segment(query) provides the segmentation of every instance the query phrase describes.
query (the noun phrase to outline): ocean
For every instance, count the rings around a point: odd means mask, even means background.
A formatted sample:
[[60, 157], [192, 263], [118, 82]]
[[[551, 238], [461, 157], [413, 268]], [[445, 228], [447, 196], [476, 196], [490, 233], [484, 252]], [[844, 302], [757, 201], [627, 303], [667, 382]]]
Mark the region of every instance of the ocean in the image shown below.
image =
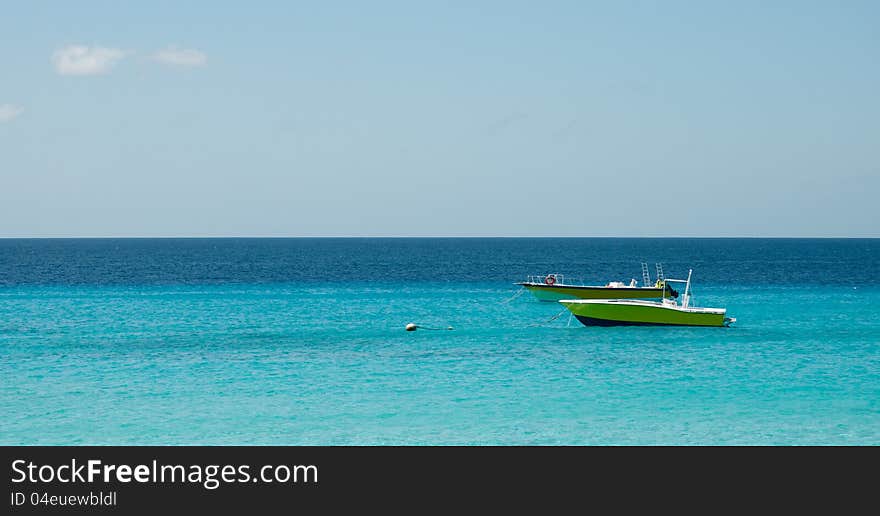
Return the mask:
[[[880, 239], [350, 238], [228, 239], [0, 239], [0, 445], [126, 445], [879, 445], [880, 434]], [[641, 279], [640, 262], [662, 262], [667, 277], [685, 277], [692, 267], [695, 304], [723, 308], [738, 321], [730, 328], [584, 327], [558, 305], [539, 301], [513, 284], [531, 274], [559, 273], [594, 284]], [[412, 333], [403, 329], [411, 322], [424, 327]]]

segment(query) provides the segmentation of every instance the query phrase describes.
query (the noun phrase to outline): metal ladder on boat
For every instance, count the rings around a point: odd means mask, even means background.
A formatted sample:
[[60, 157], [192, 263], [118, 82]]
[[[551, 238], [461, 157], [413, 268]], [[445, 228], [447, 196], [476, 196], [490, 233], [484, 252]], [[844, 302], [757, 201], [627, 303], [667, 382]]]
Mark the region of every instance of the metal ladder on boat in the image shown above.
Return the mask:
[[664, 281], [665, 279], [665, 275], [664, 275], [662, 263], [656, 263], [656, 267], [657, 279], [659, 281]]
[[652, 286], [650, 279], [650, 276], [647, 262], [642, 262], [641, 264], [643, 280], [643, 286], [647, 288]]

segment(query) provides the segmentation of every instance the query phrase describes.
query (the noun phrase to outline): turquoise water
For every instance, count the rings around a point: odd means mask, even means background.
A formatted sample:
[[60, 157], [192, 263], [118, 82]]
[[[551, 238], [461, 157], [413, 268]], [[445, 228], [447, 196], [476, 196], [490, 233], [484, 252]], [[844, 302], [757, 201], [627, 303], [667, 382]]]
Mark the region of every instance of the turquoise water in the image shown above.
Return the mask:
[[[672, 444], [880, 445], [880, 240], [666, 239], [139, 239], [131, 240], [0, 240], [0, 444], [315, 444], [320, 445], [445, 444]], [[663, 260], [668, 277], [683, 277], [694, 267], [695, 298], [698, 305], [724, 307], [739, 321], [731, 328], [584, 327], [554, 303], [540, 303], [511, 284], [529, 274], [562, 273], [595, 283], [639, 277], [639, 260]], [[449, 330], [403, 331], [408, 322]]]
[[[783, 444], [880, 445], [880, 285], [835, 285], [701, 285], [696, 271], [694, 301], [701, 306], [723, 306], [739, 321], [731, 328], [584, 327], [553, 303], [540, 303], [527, 294], [511, 299], [517, 291], [510, 281], [457, 280], [454, 274], [439, 280], [272, 281], [259, 283], [209, 282], [134, 284], [63, 284], [22, 280], [0, 288], [0, 444], [432, 444], [624, 444]], [[454, 330], [403, 331], [408, 322]]]

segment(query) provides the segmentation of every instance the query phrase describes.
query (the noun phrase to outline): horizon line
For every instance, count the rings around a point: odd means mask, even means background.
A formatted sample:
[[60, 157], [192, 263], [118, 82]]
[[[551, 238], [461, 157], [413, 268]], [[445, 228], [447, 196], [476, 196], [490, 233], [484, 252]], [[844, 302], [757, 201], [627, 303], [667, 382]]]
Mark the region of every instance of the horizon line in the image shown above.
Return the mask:
[[794, 236], [764, 235], [744, 235], [722, 236], [688, 235], [621, 236], [549, 235], [297, 235], [172, 235], [150, 236], [137, 235], [77, 236], [6, 236], [0, 235], [0, 240], [94, 240], [127, 239], [131, 240], [142, 239], [297, 239], [880, 239], [880, 236], [818, 236], [798, 235]]

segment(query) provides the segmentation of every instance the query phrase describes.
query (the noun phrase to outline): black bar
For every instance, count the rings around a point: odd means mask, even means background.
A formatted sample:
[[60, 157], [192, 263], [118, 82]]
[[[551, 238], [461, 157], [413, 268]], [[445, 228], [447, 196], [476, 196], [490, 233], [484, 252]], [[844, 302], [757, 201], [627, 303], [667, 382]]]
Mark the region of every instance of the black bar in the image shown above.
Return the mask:
[[[766, 447], [239, 447], [138, 447], [61, 447], [4, 447], [0, 450], [8, 493], [4, 502], [10, 513], [80, 512], [159, 513], [190, 508], [194, 510], [248, 513], [259, 511], [317, 509], [323, 512], [338, 512], [357, 504], [360, 508], [412, 510], [416, 514], [437, 507], [466, 510], [474, 500], [495, 507], [521, 508], [523, 504], [543, 504], [547, 508], [569, 504], [595, 508], [598, 502], [618, 504], [619, 509], [649, 501], [672, 508], [710, 495], [729, 504], [759, 496], [803, 500], [844, 488], [852, 501], [858, 493], [873, 493], [873, 474], [859, 475], [854, 472], [875, 470], [878, 457], [877, 447], [804, 448]], [[84, 497], [92, 493], [106, 498], [96, 506], [51, 505], [52, 497]], [[97, 460], [95, 481], [59, 482], [58, 471], [65, 480], [75, 465], [86, 481], [89, 460]], [[182, 465], [190, 477], [182, 483], [179, 469], [164, 470], [172, 476], [156, 483], [145, 471], [160, 471], [162, 466]], [[139, 483], [123, 467], [122, 480], [117, 476], [119, 466], [141, 467]], [[221, 477], [223, 464], [237, 471], [228, 483]], [[267, 465], [272, 466], [265, 481], [252, 479]], [[297, 481], [285, 480], [284, 469], [297, 471]], [[39, 478], [41, 465], [44, 482], [30, 482], [30, 474]], [[250, 479], [237, 475], [245, 465]], [[111, 466], [106, 483], [102, 467]], [[298, 465], [315, 469], [292, 468]]]

